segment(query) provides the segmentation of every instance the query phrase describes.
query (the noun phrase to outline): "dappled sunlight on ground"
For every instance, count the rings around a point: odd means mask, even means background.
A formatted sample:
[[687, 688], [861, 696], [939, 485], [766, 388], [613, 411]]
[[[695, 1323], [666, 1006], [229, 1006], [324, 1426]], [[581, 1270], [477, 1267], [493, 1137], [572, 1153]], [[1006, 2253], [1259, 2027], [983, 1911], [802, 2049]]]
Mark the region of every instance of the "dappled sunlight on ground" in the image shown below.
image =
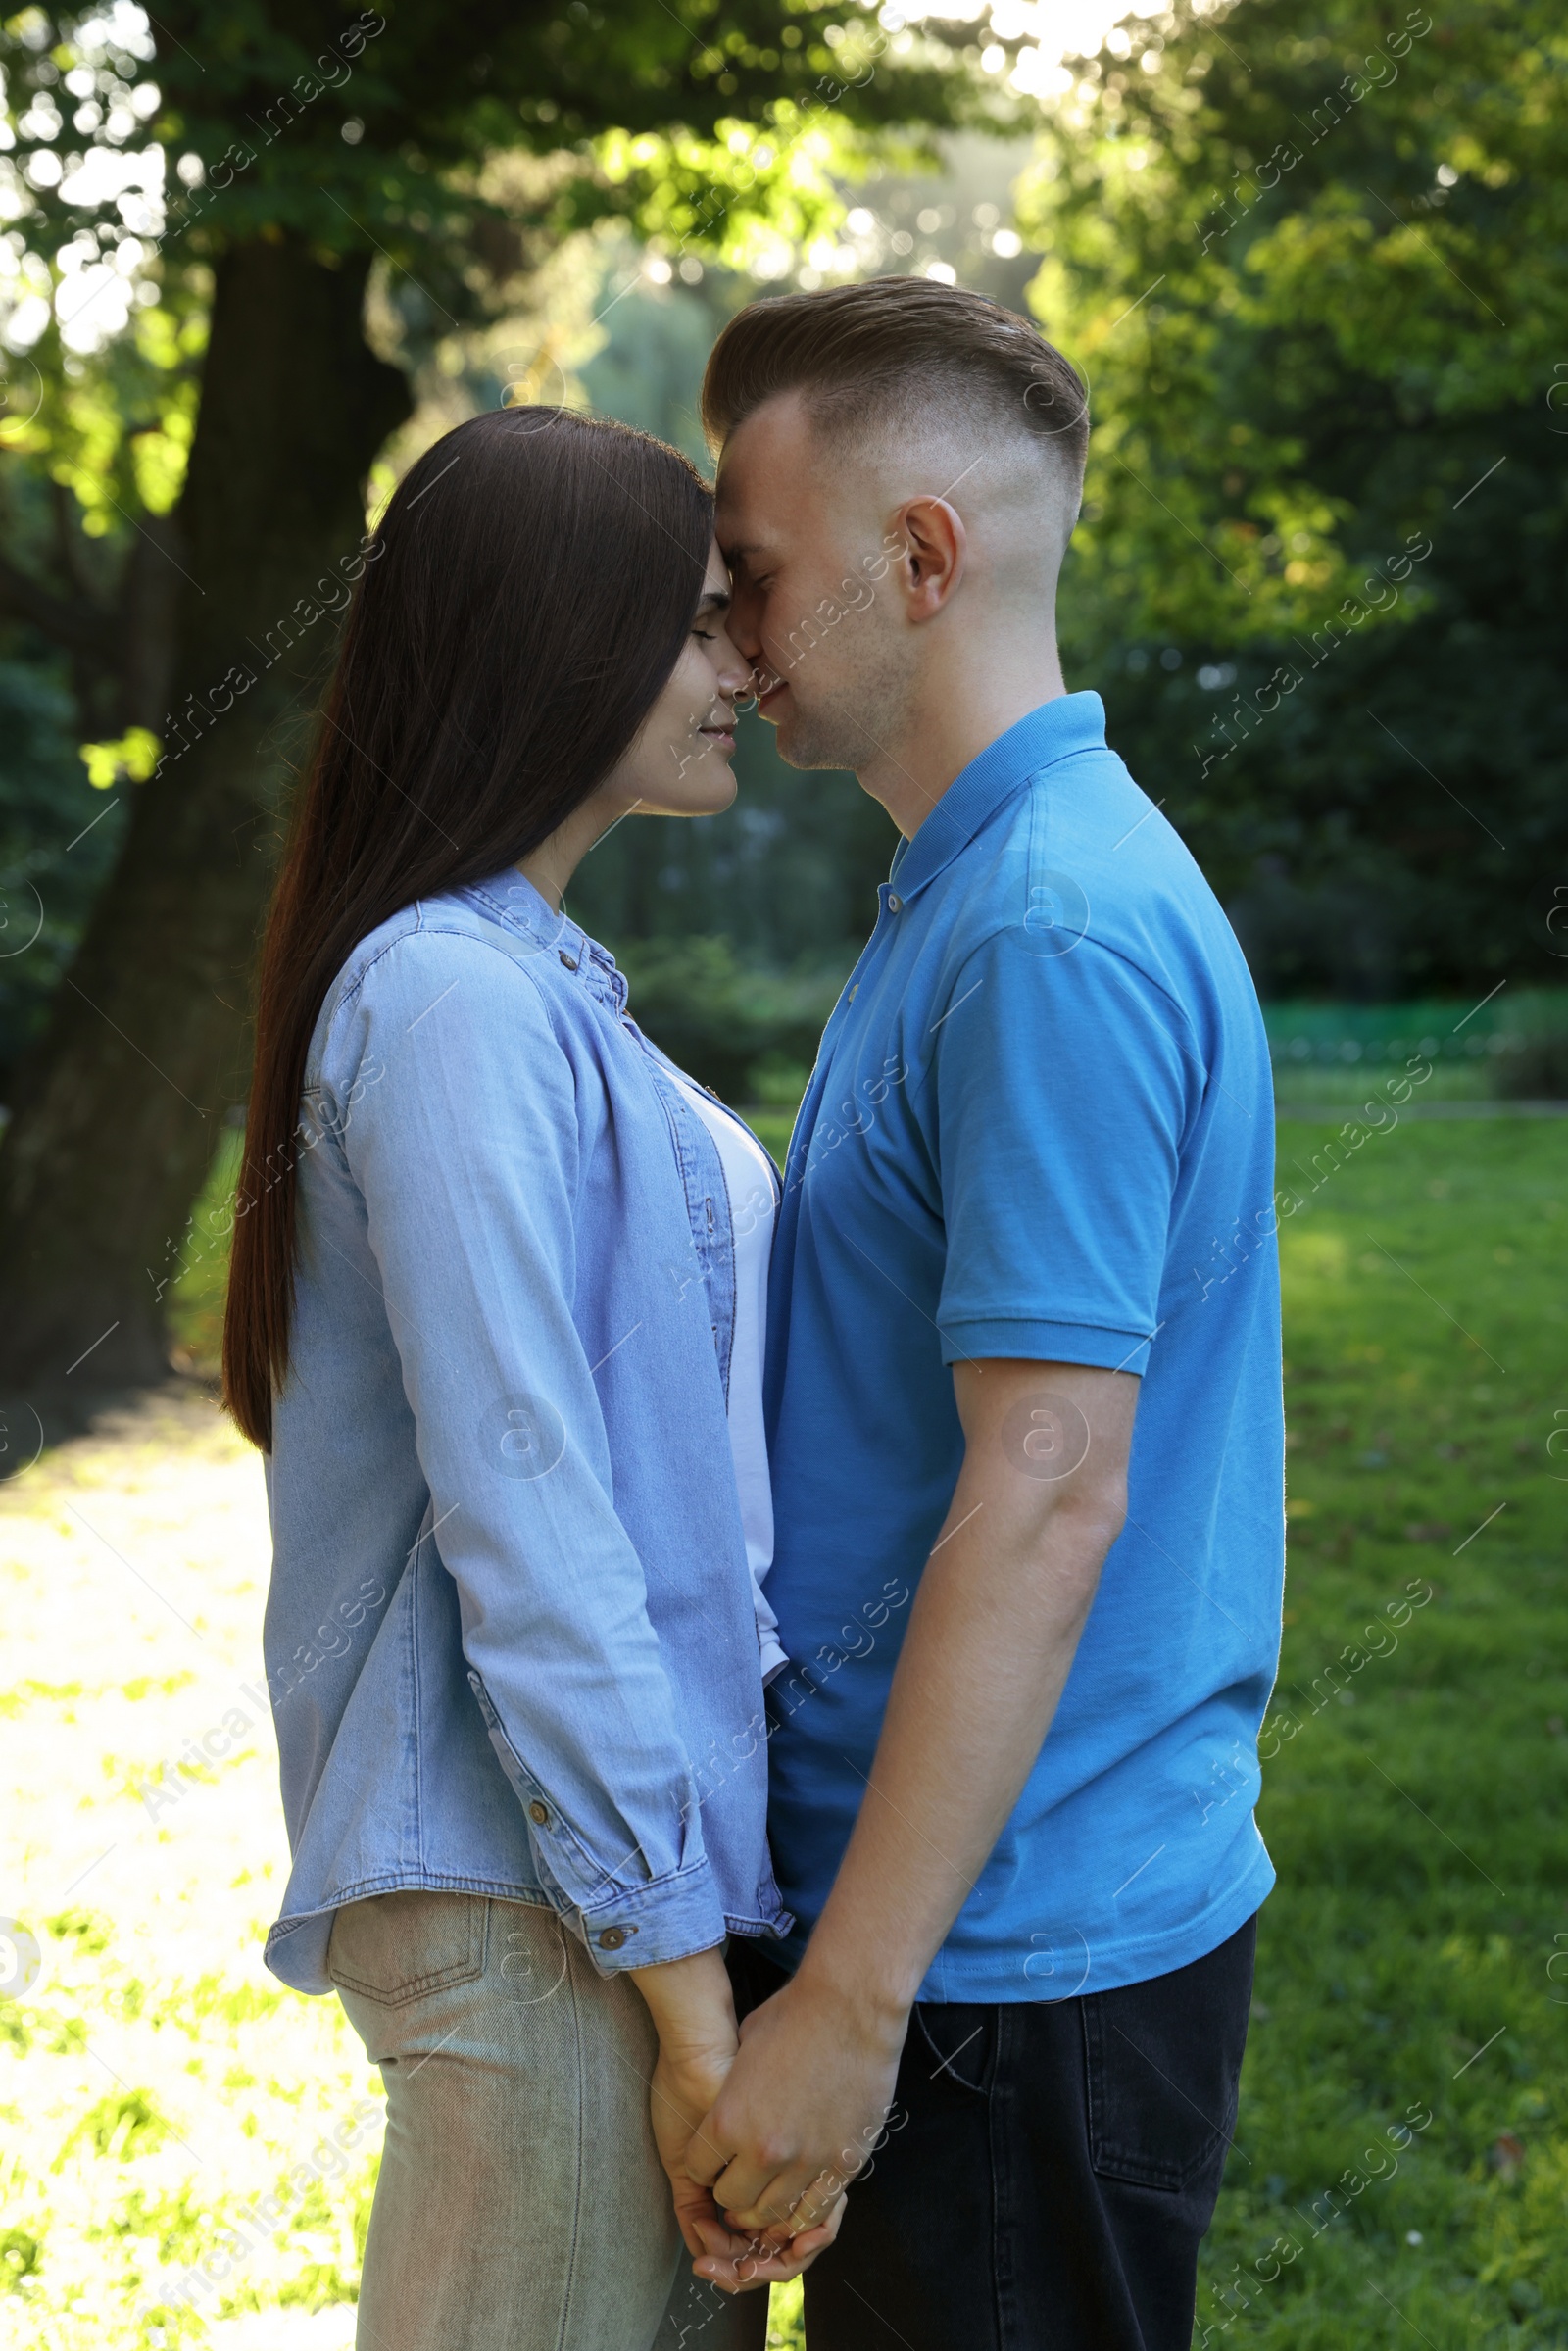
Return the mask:
[[[379, 2082], [333, 2001], [309, 2001], [274, 1984], [260, 1954], [288, 1869], [270, 1720], [259, 1676], [269, 1542], [260, 1463], [203, 1392], [173, 1389], [55, 1450], [0, 1494], [10, 1676], [0, 1720], [4, 1830], [0, 1910], [39, 1946], [37, 1982], [0, 2009], [0, 2098], [16, 2130], [5, 2174], [0, 2242], [26, 2316], [20, 2341], [71, 2351], [188, 2336], [245, 2351], [336, 2351], [352, 2341], [356, 2219], [363, 2224], [380, 2128]], [[270, 2197], [245, 2233], [244, 2254], [225, 2232]], [[271, 2314], [204, 2327], [200, 2319], [249, 2311]]]
[[[1477, 1120], [1359, 1134], [1281, 1127], [1292, 1543], [1283, 1667], [1266, 1727], [1262, 1824], [1282, 1881], [1261, 1915], [1258, 1981], [1236, 2148], [1201, 2270], [1200, 2339], [1255, 2351], [1386, 2351], [1419, 2337], [1439, 2351], [1561, 2351], [1568, 2335], [1565, 1841], [1568, 1785], [1563, 1245], [1568, 1174], [1558, 1123]], [[176, 1384], [0, 1488], [10, 1675], [0, 1709], [0, 1910], [39, 1976], [0, 1999], [0, 2257], [6, 2351], [143, 2351], [199, 2340], [222, 2351], [347, 2351], [381, 2122], [380, 2084], [336, 2006], [275, 1985], [259, 1954], [287, 1871], [273, 1741], [259, 1679], [268, 1543], [260, 1465], [200, 1388]], [[799, 2322], [774, 2304], [773, 2341], [799, 2349]]]
[[[0, 1717], [0, 1974], [21, 1965], [13, 1998], [0, 2001], [0, 2103], [9, 2150], [0, 2165], [0, 2293], [6, 2285], [4, 2341], [24, 2351], [109, 2351], [201, 2341], [220, 2351], [351, 2351], [357, 2278], [382, 2127], [380, 2082], [333, 1999], [309, 2000], [277, 1984], [260, 1956], [289, 1867], [260, 1647], [270, 1550], [261, 1463], [202, 1389], [176, 1385], [55, 1449], [0, 1492], [9, 1677]], [[781, 2310], [772, 2342], [800, 2341]]]

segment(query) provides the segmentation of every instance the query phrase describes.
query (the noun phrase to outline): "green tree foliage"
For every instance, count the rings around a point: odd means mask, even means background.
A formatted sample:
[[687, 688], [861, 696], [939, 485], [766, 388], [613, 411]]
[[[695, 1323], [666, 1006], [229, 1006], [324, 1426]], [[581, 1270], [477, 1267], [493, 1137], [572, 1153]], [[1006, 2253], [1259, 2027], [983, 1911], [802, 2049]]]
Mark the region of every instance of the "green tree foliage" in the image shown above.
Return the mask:
[[[1, 447], [49, 489], [42, 533], [18, 496], [1, 515], [0, 609], [69, 653], [84, 734], [110, 739], [136, 725], [162, 731], [179, 534], [167, 524], [183, 489], [200, 402], [215, 269], [248, 243], [300, 244], [317, 263], [380, 260], [396, 361], [413, 368], [445, 334], [505, 308], [568, 229], [612, 213], [666, 246], [746, 264], [764, 241], [799, 245], [841, 214], [833, 177], [864, 133], [911, 122], [1005, 117], [938, 33], [891, 37], [866, 15], [823, 8], [698, 7], [685, 22], [662, 7], [467, 10], [461, 41], [439, 8], [172, 6], [154, 30], [139, 9], [118, 0], [109, 9], [55, 16], [29, 6], [0, 26], [8, 115], [0, 166], [0, 288], [11, 295]], [[563, 379], [548, 364], [517, 382], [516, 397], [553, 397]]]
[[[456, 20], [433, 0], [390, 0], [385, 12], [298, 0], [169, 0], [156, 21], [119, 0], [93, 13], [23, 10], [2, 30], [11, 155], [0, 168], [7, 252], [24, 296], [10, 318], [13, 397], [0, 441], [75, 504], [0, 571], [0, 613], [57, 648], [76, 695], [95, 773], [126, 801], [120, 854], [44, 1034], [22, 1066], [0, 1164], [0, 1274], [12, 1310], [0, 1343], [0, 1386], [60, 1382], [87, 1349], [102, 1380], [156, 1377], [165, 1359], [155, 1269], [174, 1247], [245, 1075], [249, 972], [314, 679], [329, 650], [335, 583], [351, 577], [370, 465], [412, 408], [410, 373], [434, 343], [499, 311], [567, 229], [611, 213], [670, 246], [746, 262], [837, 217], [830, 168], [859, 136], [913, 122], [1006, 122], [992, 82], [972, 72], [960, 24], [888, 33], [869, 11], [760, 0], [696, 0], [683, 19], [658, 0], [603, 8], [478, 0]], [[534, 399], [557, 389], [543, 345], [513, 394]], [[368, 344], [365, 303], [372, 268], [384, 332]]]
[[1114, 739], [1184, 830], [1233, 911], [1265, 986], [1373, 993], [1558, 978], [1546, 918], [1568, 871], [1565, 719], [1556, 591], [1568, 546], [1568, 32], [1543, 0], [1476, 0], [1439, 13], [1348, 0], [1243, 0], [1229, 9], [1184, 3], [1165, 19], [1128, 21], [1086, 67], [1019, 208], [1049, 259], [1032, 291], [1037, 310], [1090, 378], [1096, 436], [1088, 507], [1068, 577], [1066, 631], [1074, 675], [1106, 686]]

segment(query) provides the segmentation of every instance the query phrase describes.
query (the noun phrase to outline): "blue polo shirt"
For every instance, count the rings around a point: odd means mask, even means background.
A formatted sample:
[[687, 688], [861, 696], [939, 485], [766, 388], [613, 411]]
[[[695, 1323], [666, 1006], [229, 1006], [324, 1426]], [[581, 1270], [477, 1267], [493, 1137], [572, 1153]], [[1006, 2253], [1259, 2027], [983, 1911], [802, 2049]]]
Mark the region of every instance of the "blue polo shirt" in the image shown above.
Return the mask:
[[[895, 857], [874, 931], [832, 1015], [792, 1141], [771, 1276], [766, 1397], [777, 1539], [767, 1590], [793, 1668], [770, 1688], [771, 1841], [798, 1960], [832, 1883], [861, 1801], [914, 1592], [952, 1496], [964, 1452], [950, 1366], [965, 1357], [1072, 1362], [1140, 1374], [1127, 1526], [1112, 1547], [1054, 1720], [1014, 1812], [923, 1983], [922, 1999], [958, 2001], [1051, 2000], [1157, 1977], [1212, 1951], [1255, 1911], [1274, 1880], [1254, 1820], [1258, 1734], [1277, 1667], [1283, 1574], [1283, 1430], [1270, 1058], [1250, 976], [1225, 916], [1185, 846], [1105, 745], [1100, 698], [1081, 692], [1052, 701], [1008, 729], [963, 771]], [[1048, 1414], [1019, 1441], [1045, 1476], [1071, 1439]]]

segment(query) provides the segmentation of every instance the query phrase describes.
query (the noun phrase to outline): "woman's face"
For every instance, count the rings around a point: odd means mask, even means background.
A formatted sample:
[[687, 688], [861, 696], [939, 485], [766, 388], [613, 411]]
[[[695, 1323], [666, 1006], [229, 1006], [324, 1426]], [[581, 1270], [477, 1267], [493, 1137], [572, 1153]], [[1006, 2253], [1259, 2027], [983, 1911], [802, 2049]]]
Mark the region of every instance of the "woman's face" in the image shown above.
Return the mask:
[[619, 803], [616, 812], [695, 816], [718, 811], [730, 806], [736, 787], [729, 763], [734, 748], [734, 703], [753, 688], [752, 668], [733, 646], [725, 626], [730, 595], [728, 572], [715, 545], [710, 549], [702, 601], [679, 660], [630, 750], [596, 796]]

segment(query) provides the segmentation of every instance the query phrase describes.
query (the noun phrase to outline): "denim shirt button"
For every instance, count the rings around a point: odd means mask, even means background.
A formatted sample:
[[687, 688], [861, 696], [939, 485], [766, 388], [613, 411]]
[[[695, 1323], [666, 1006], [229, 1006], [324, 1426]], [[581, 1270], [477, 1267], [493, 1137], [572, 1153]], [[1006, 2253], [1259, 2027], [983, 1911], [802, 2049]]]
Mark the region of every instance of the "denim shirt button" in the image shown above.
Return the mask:
[[578, 959], [564, 950], [558, 951], [561, 963], [568, 970], [574, 972], [579, 968]]
[[626, 1928], [614, 1927], [609, 1928], [600, 1933], [597, 1939], [601, 1948], [612, 1951], [620, 1949], [630, 1935], [639, 1930], [634, 1926]]
[[548, 1808], [542, 1801], [536, 1800], [529, 1804], [528, 1809], [529, 1818], [536, 1826], [543, 1827], [547, 1825], [550, 1817]]

